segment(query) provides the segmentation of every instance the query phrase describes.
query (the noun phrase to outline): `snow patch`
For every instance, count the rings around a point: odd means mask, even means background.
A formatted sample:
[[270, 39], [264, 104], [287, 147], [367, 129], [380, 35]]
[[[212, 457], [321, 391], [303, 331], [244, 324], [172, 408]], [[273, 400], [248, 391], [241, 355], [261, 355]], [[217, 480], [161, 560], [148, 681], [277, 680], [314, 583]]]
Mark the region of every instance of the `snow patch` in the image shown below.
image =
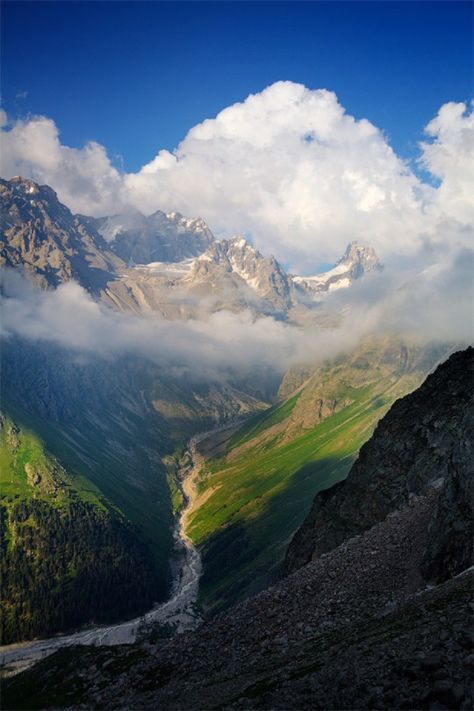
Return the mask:
[[168, 275], [174, 277], [186, 274], [190, 272], [195, 261], [194, 257], [178, 262], [152, 262], [148, 264], [143, 264], [135, 265], [132, 269], [146, 273], [149, 275], [161, 275], [159, 274]]

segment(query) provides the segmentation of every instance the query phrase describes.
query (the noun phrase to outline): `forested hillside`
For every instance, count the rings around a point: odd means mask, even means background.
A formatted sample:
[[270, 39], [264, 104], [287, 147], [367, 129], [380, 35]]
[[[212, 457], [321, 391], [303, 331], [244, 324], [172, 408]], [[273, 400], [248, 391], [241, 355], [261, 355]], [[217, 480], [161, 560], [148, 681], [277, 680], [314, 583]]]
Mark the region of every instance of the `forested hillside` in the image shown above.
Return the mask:
[[176, 482], [177, 461], [188, 438], [197, 431], [213, 427], [217, 418], [235, 417], [242, 411], [265, 406], [259, 399], [231, 387], [218, 389], [211, 383], [196, 382], [185, 375], [168, 379], [153, 363], [137, 357], [106, 359], [84, 353], [77, 354], [52, 344], [12, 338], [4, 341], [2, 351], [2, 407], [8, 415], [2, 450], [4, 525], [1, 538], [7, 554], [4, 587], [5, 620], [4, 641], [23, 640], [64, 630], [92, 621], [117, 619], [135, 615], [168, 595], [171, 576], [170, 561], [174, 555], [173, 514], [179, 499]]
[[159, 590], [159, 581], [151, 553], [140, 539], [138, 532], [101, 494], [91, 482], [66, 470], [57, 459], [48, 454], [40, 438], [11, 418], [1, 415], [0, 426], [2, 544], [2, 616], [1, 643], [51, 635], [59, 630], [66, 630], [88, 622], [103, 622], [138, 613], [153, 604]]

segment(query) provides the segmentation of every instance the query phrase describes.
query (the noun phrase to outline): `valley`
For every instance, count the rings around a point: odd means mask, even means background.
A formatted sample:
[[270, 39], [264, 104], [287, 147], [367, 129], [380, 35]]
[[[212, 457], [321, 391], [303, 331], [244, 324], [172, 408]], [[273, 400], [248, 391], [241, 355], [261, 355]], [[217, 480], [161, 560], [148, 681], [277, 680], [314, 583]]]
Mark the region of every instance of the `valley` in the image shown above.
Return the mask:
[[410, 395], [400, 399], [380, 422], [345, 481], [316, 496], [310, 514], [292, 541], [291, 566], [277, 583], [193, 630], [171, 638], [122, 647], [76, 648], [61, 651], [5, 683], [5, 700], [14, 708], [186, 708], [317, 708], [346, 709], [379, 707], [383, 709], [439, 706], [466, 710], [472, 703], [472, 492], [473, 348], [453, 354]]
[[223, 450], [203, 464], [197, 486], [200, 507], [189, 516], [189, 535], [202, 551], [204, 568], [199, 599], [206, 610], [214, 613], [263, 589], [276, 580], [291, 537], [304, 520], [315, 494], [345, 478], [362, 446], [370, 437], [377, 423], [397, 398], [414, 389], [431, 369], [450, 352], [450, 348], [422, 348], [395, 338], [370, 339], [351, 354], [328, 362], [304, 375], [304, 381], [267, 411], [249, 418], [242, 427], [231, 435]]
[[69, 635], [58, 635], [53, 638], [0, 646], [0, 665], [3, 675], [9, 676], [23, 670], [61, 649], [73, 646], [110, 646], [134, 643], [137, 639], [155, 634], [162, 635], [165, 629], [167, 635], [177, 633], [196, 628], [201, 621], [197, 607], [197, 598], [202, 566], [199, 553], [185, 533], [185, 523], [188, 507], [192, 505], [190, 482], [200, 461], [196, 448], [196, 443], [214, 433], [210, 431], [193, 437], [180, 461], [176, 479], [183, 496], [183, 504], [176, 517], [173, 534], [174, 540], [174, 577], [172, 581], [170, 599], [138, 617], [114, 625], [98, 626], [79, 631]]
[[[147, 676], [149, 649], [164, 657], [163, 685], [168, 685], [167, 664], [174, 670], [167, 694], [180, 699], [175, 686], [182, 674], [196, 679], [209, 668], [212, 684], [222, 682], [211, 658], [222, 643], [236, 679], [222, 679], [224, 703], [271, 694], [275, 684], [272, 674], [267, 688], [267, 652], [273, 669], [287, 668], [283, 658], [296, 624], [295, 646], [320, 666], [322, 649], [332, 649], [332, 634], [347, 636], [354, 616], [356, 635], [362, 640], [365, 619], [383, 636], [377, 621], [389, 605], [417, 605], [416, 594], [425, 592], [423, 575], [444, 555], [429, 536], [428, 522], [435, 519], [441, 488], [431, 473], [444, 447], [459, 455], [452, 440], [438, 439], [438, 428], [467, 427], [459, 407], [469, 408], [456, 359], [445, 360], [465, 344], [382, 327], [353, 333], [347, 322], [364, 318], [357, 301], [386, 286], [383, 268], [373, 248], [352, 241], [334, 267], [306, 277], [288, 273], [273, 256], [264, 256], [244, 236], [216, 239], [203, 220], [159, 211], [147, 217], [136, 213], [98, 218], [71, 214], [50, 188], [19, 177], [0, 183], [3, 213], [1, 255], [4, 277], [5, 333], [2, 339], [1, 483], [3, 575], [1, 664], [15, 696], [16, 673], [36, 684], [36, 669], [56, 669], [54, 660], [99, 659], [126, 670], [130, 657]], [[400, 427], [411, 418], [409, 392], [418, 400], [428, 468], [413, 475], [419, 484], [408, 494], [395, 475], [407, 441], [413, 453], [419, 445], [395, 427], [385, 441], [397, 451], [386, 466], [387, 486], [371, 468], [362, 471], [353, 499], [345, 493], [335, 511], [320, 503], [349, 490], [362, 461], [393, 412], [405, 411]], [[437, 382], [447, 391], [445, 409], [426, 406], [433, 371], [444, 362]], [[462, 549], [449, 569], [455, 577], [470, 556]], [[341, 600], [342, 611], [325, 631], [332, 607]], [[367, 496], [367, 523], [358, 521], [357, 510]], [[331, 557], [319, 564], [320, 536]], [[289, 662], [304, 677], [299, 651]], [[452, 585], [436, 591], [451, 604]], [[299, 620], [301, 600], [309, 609], [305, 625]], [[375, 569], [379, 578], [373, 590], [365, 586]], [[416, 551], [406, 537], [405, 528], [413, 531]], [[239, 680], [242, 674], [252, 681], [243, 691]], [[316, 559], [315, 578], [304, 569]], [[313, 596], [315, 586], [327, 592], [327, 598]], [[351, 601], [354, 588], [360, 591], [360, 605]], [[342, 579], [339, 598], [331, 580]], [[196, 709], [205, 701], [194, 688]], [[256, 638], [241, 629], [255, 624]], [[254, 650], [263, 663], [253, 669]], [[251, 649], [249, 669], [241, 660]], [[315, 631], [319, 652], [310, 649]], [[364, 555], [373, 544], [375, 559]], [[397, 592], [397, 570], [404, 582]]]

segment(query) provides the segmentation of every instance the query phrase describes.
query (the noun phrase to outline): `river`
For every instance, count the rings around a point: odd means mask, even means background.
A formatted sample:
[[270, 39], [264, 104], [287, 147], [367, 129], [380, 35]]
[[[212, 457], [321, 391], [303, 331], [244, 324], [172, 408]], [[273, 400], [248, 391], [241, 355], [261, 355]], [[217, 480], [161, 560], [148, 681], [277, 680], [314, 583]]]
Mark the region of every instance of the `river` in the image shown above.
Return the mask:
[[179, 461], [178, 481], [183, 495], [183, 505], [177, 518], [173, 532], [176, 548], [181, 554], [178, 569], [174, 579], [170, 599], [137, 618], [109, 626], [98, 626], [68, 635], [60, 635], [47, 639], [0, 646], [0, 666], [4, 668], [4, 675], [17, 673], [61, 648], [78, 645], [108, 645], [131, 644], [149, 628], [160, 627], [168, 627], [178, 633], [194, 629], [200, 624], [201, 620], [197, 607], [197, 598], [199, 590], [199, 581], [202, 570], [201, 556], [185, 532], [186, 516], [191, 505], [194, 492], [194, 478], [203, 461], [196, 444], [216, 432], [232, 425], [226, 425], [196, 435], [190, 439], [185, 453]]

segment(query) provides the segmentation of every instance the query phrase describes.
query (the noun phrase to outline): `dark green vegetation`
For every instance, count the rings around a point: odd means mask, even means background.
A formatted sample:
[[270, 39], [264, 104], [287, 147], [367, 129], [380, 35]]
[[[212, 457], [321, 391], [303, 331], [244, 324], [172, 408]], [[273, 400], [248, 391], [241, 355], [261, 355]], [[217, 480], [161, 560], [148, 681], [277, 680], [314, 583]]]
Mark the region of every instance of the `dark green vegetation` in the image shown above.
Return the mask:
[[172, 545], [170, 528], [171, 520], [171, 506], [165, 466], [160, 458], [176, 446], [169, 438], [169, 430], [153, 410], [152, 404], [143, 392], [151, 391], [153, 382], [150, 374], [139, 362], [110, 361], [79, 355], [75, 356], [64, 349], [47, 344], [28, 344], [17, 339], [3, 347], [2, 399], [4, 408], [12, 418], [21, 422], [41, 438], [49, 452], [59, 460], [67, 470], [83, 476], [95, 485], [104, 497], [138, 528], [154, 557], [162, 581], [157, 597], [166, 595], [168, 560]]
[[[269, 410], [252, 418], [231, 438], [225, 455], [207, 463], [201, 472], [196, 509], [190, 519], [188, 531], [194, 542], [201, 546], [204, 566], [201, 590], [202, 602], [207, 609], [219, 610], [265, 587], [275, 579], [290, 539], [307, 514], [316, 493], [346, 477], [360, 447], [371, 435], [376, 424], [396, 399], [417, 387], [431, 368], [445, 355], [448, 349], [421, 349], [394, 339], [370, 340], [351, 355], [342, 357], [304, 374], [305, 378], [290, 396]], [[290, 372], [287, 378], [297, 382]]]
[[[32, 558], [39, 558], [39, 538], [30, 532], [28, 526], [41, 527], [45, 533], [41, 551], [43, 571], [53, 571], [58, 560], [68, 561], [77, 549], [79, 538], [69, 546], [70, 526], [77, 527], [84, 564], [79, 570], [70, 559], [75, 584], [63, 589], [64, 611], [50, 619], [41, 613], [45, 606], [54, 607], [60, 594], [54, 575], [49, 578], [49, 590], [42, 588], [41, 597], [49, 597], [29, 623], [22, 624], [14, 635], [11, 628], [4, 640], [24, 639], [65, 629], [62, 620], [69, 626], [106, 618], [78, 600], [91, 575], [96, 575], [99, 564], [104, 566], [104, 576], [111, 581], [105, 556], [106, 545], [118, 546], [115, 528], [109, 529], [110, 516], [126, 525], [121, 540], [123, 564], [113, 581], [122, 585], [124, 598], [129, 595], [129, 603], [108, 599], [109, 619], [138, 614], [147, 606], [166, 597], [169, 587], [169, 561], [174, 552], [172, 534], [173, 512], [179, 504], [179, 496], [175, 485], [176, 461], [190, 435], [213, 426], [215, 412], [224, 406], [229, 409], [219, 414], [234, 416], [240, 407], [262, 405], [250, 396], [248, 404], [230, 401], [214, 402], [210, 384], [167, 378], [151, 363], [137, 358], [102, 359], [96, 355], [75, 354], [47, 343], [33, 343], [11, 338], [2, 344], [2, 408], [12, 421], [20, 424], [22, 431], [29, 431], [28, 452], [24, 449], [13, 459], [10, 453], [2, 463], [5, 478], [2, 494], [9, 500], [8, 510], [22, 503], [35, 509], [27, 514], [28, 525], [21, 528], [23, 549], [32, 548]], [[22, 577], [22, 556], [9, 559], [14, 574], [13, 615], [23, 615], [23, 606], [35, 611], [38, 599], [30, 584]], [[37, 468], [45, 453], [59, 463], [55, 470], [63, 472], [55, 482], [43, 472], [41, 487], [29, 482], [24, 467], [30, 461]], [[72, 492], [74, 505], [69, 516], [57, 516], [57, 504], [65, 496], [69, 499]], [[128, 575], [128, 560], [137, 560], [137, 571]], [[142, 582], [138, 578], [144, 560], [149, 569]], [[121, 583], [131, 578], [135, 587], [133, 591]], [[109, 589], [96, 588], [105, 597], [109, 597]], [[32, 499], [46, 501], [48, 506], [31, 503]], [[17, 593], [22, 585], [24, 589], [22, 602]]]
[[[159, 390], [149, 370], [137, 362], [110, 362], [80, 356], [74, 361], [65, 350], [44, 344], [30, 345], [15, 339], [3, 348], [2, 404], [11, 418], [38, 436], [29, 440], [31, 452], [17, 455], [30, 458], [35, 467], [43, 447], [64, 466], [63, 474], [56, 484], [57, 495], [52, 509], [52, 491], [42, 486], [42, 493], [28, 482], [21, 459], [5, 468], [7, 483], [2, 493], [8, 496], [10, 515], [22, 503], [33, 509], [29, 515], [33, 528], [40, 527], [44, 534], [42, 541], [25, 526], [21, 527], [21, 551], [8, 561], [12, 569], [11, 616], [25, 617], [24, 608], [35, 611], [14, 633], [10, 626], [4, 640], [25, 639], [95, 620], [115, 619], [139, 613], [167, 595], [169, 580], [169, 559], [173, 550], [171, 531], [172, 514], [166, 467], [160, 456], [172, 453], [179, 444], [171, 438], [170, 427], [154, 409], [149, 395]], [[40, 592], [35, 592], [26, 578], [22, 578], [22, 561], [30, 545], [33, 560], [42, 559], [43, 585]], [[104, 586], [94, 588], [103, 600], [102, 614], [88, 608], [84, 593], [102, 566]], [[66, 575], [63, 584], [48, 576], [55, 567]], [[62, 608], [52, 617], [43, 614], [45, 608], [55, 609], [60, 598]], [[68, 513], [58, 514], [57, 505], [67, 497]], [[78, 569], [74, 560], [80, 549], [83, 565]], [[30, 502], [39, 497], [47, 503]], [[17, 591], [21, 586], [23, 590], [21, 601]], [[77, 535], [71, 542], [71, 534], [77, 530]], [[72, 500], [69, 492], [77, 492]]]
[[59, 630], [67, 630], [88, 621], [111, 621], [149, 607], [154, 601], [158, 584], [155, 567], [149, 550], [139, 539], [137, 532], [125, 518], [102, 497], [96, 487], [83, 477], [71, 475], [58, 461], [47, 453], [41, 440], [17, 422], [2, 416], [0, 438], [2, 545], [1, 571], [2, 577], [2, 608], [1, 641], [7, 643], [36, 636], [47, 636]]

